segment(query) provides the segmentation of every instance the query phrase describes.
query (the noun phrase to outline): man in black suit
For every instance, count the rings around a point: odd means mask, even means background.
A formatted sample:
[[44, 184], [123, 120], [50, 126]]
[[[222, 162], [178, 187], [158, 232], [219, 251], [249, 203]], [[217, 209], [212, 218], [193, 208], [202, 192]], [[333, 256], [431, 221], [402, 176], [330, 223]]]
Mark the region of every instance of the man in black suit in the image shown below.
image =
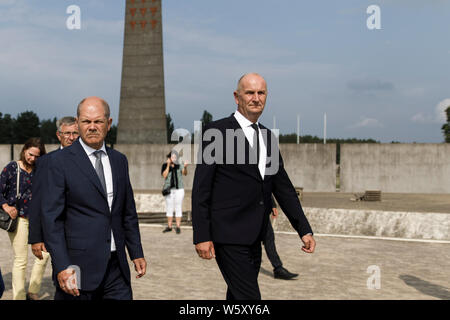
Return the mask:
[[[79, 136], [78, 127], [75, 117], [67, 116], [58, 120], [56, 124], [57, 126], [56, 136], [60, 142], [60, 147], [57, 149], [37, 159], [34, 171], [32, 186], [32, 200], [29, 209], [29, 232], [28, 243], [31, 244], [33, 254], [40, 260], [45, 260], [45, 264], [48, 262], [49, 255], [45, 246], [42, 230], [42, 226], [40, 217], [41, 203], [41, 197], [46, 191], [46, 179], [47, 159], [51, 154], [71, 145]], [[28, 293], [27, 298], [31, 300], [38, 300], [37, 294], [33, 293]], [[39, 276], [42, 280], [42, 275]]]
[[107, 299], [124, 300], [132, 299], [130, 273], [125, 250], [125, 246], [140, 278], [146, 273], [146, 262], [144, 258], [133, 193], [129, 177], [127, 158], [124, 155], [105, 146], [104, 140], [112, 124], [109, 106], [102, 98], [90, 97], [81, 101], [77, 110], [77, 120], [80, 136], [71, 146], [51, 155], [48, 162], [46, 194], [42, 198], [41, 217], [45, 242], [53, 263], [53, 276], [56, 288], [55, 300], [70, 300], [74, 299], [89, 300]]
[[228, 286], [227, 300], [260, 300], [261, 296], [257, 280], [261, 262], [261, 242], [265, 234], [272, 208], [271, 196], [272, 192], [304, 244], [302, 251], [309, 253], [314, 253], [315, 243], [311, 228], [304, 214], [295, 190], [284, 168], [282, 158], [275, 138], [268, 129], [258, 123], [258, 119], [264, 110], [267, 94], [266, 82], [259, 74], [245, 74], [239, 81], [237, 89], [234, 93], [237, 111], [229, 117], [211, 123], [205, 127], [193, 184], [192, 203], [193, 238], [197, 254], [204, 259], [215, 258], [224, 279]]

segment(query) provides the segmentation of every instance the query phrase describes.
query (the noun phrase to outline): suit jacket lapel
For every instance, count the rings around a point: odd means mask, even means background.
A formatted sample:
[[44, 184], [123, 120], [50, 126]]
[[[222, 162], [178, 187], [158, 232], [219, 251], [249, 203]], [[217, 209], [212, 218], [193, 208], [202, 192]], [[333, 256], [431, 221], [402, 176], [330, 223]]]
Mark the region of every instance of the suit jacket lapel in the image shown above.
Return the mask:
[[107, 202], [107, 197], [104, 191], [99, 178], [88, 156], [78, 140], [72, 144], [72, 146], [70, 150], [75, 159], [75, 162], [80, 169], [80, 170], [95, 186]]
[[118, 169], [118, 165], [111, 149], [107, 147], [106, 148], [109, 159], [111, 167], [111, 171], [113, 180], [113, 200], [111, 208], [111, 213], [114, 206], [116, 199], [118, 184], [118, 173], [117, 175]]
[[278, 148], [275, 148], [273, 151], [277, 153], [277, 154], [272, 154], [272, 145], [272, 140], [274, 137], [272, 134], [271, 130], [260, 124], [260, 128], [265, 130], [265, 135], [264, 133], [262, 134], [263, 138], [266, 148], [266, 157], [267, 155], [266, 162], [266, 171], [265, 177], [268, 176], [267, 173], [267, 168], [271, 166], [271, 162], [274, 157], [278, 156]]

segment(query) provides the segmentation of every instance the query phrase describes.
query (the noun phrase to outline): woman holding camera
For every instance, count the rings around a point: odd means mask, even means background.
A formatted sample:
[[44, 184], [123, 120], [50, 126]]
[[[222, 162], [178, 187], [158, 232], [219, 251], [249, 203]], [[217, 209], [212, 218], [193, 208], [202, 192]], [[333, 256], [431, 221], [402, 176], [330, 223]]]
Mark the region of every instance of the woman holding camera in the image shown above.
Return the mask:
[[163, 231], [163, 233], [172, 231], [173, 213], [175, 210], [176, 224], [176, 232], [178, 235], [181, 231], [180, 227], [182, 216], [182, 204], [184, 196], [184, 188], [182, 176], [187, 174], [187, 162], [179, 164], [179, 154], [173, 149], [167, 156], [167, 161], [162, 166], [161, 173], [164, 179], [165, 179], [163, 189], [164, 190], [170, 189], [170, 194], [165, 195], [166, 205], [166, 214], [168, 221], [168, 226]]

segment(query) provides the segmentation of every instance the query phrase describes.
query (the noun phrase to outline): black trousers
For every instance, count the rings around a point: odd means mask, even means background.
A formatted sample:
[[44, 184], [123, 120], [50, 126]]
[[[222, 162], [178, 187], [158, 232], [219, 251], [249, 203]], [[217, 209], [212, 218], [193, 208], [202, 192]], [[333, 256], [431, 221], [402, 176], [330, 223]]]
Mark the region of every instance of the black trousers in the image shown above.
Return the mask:
[[280, 258], [276, 250], [275, 241], [274, 231], [272, 226], [270, 222], [269, 221], [267, 228], [266, 233], [263, 239], [263, 242], [264, 246], [267, 256], [271, 263], [274, 269], [275, 269], [282, 266], [282, 263]]
[[261, 300], [261, 296], [258, 284], [258, 276], [261, 263], [261, 256], [262, 252], [261, 247], [261, 239], [254, 244], [249, 246], [241, 245], [231, 245], [215, 243], [214, 244], [216, 256], [216, 261], [222, 274], [224, 279], [228, 286], [226, 298], [228, 300]]
[[76, 297], [66, 293], [57, 285], [55, 295], [55, 300], [133, 300], [131, 285], [127, 282], [120, 269], [118, 257], [116, 252], [113, 252], [109, 261], [104, 278], [99, 286], [100, 287], [93, 291], [78, 290], [80, 291], [80, 296]]

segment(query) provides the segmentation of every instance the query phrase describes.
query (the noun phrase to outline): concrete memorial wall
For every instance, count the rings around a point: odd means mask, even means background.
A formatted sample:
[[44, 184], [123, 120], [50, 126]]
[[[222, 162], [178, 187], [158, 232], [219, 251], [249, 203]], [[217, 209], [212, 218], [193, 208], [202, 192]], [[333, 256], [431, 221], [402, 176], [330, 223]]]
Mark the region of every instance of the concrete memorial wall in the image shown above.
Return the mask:
[[450, 193], [450, 144], [341, 144], [340, 188], [341, 192], [363, 192], [367, 190], [379, 190], [383, 192], [402, 193]]
[[11, 160], [11, 145], [7, 144], [3, 144], [1, 145], [0, 146], [0, 170], [2, 170]]
[[[285, 144], [280, 147], [286, 170], [288, 173], [295, 187], [303, 187], [305, 191], [313, 192], [315, 191], [330, 192], [334, 192], [336, 183], [335, 164], [336, 146], [333, 144], [321, 145], [323, 144]], [[161, 176], [161, 166], [166, 160], [166, 155], [174, 145], [140, 144], [118, 144], [113, 147], [127, 156], [129, 162], [130, 176], [133, 188], [139, 190], [155, 190], [162, 189], [163, 179]], [[191, 190], [195, 168], [193, 164], [188, 165], [188, 175], [184, 177], [184, 183], [185, 189]], [[193, 162], [193, 158], [194, 150], [191, 150], [191, 157], [189, 163]]]

